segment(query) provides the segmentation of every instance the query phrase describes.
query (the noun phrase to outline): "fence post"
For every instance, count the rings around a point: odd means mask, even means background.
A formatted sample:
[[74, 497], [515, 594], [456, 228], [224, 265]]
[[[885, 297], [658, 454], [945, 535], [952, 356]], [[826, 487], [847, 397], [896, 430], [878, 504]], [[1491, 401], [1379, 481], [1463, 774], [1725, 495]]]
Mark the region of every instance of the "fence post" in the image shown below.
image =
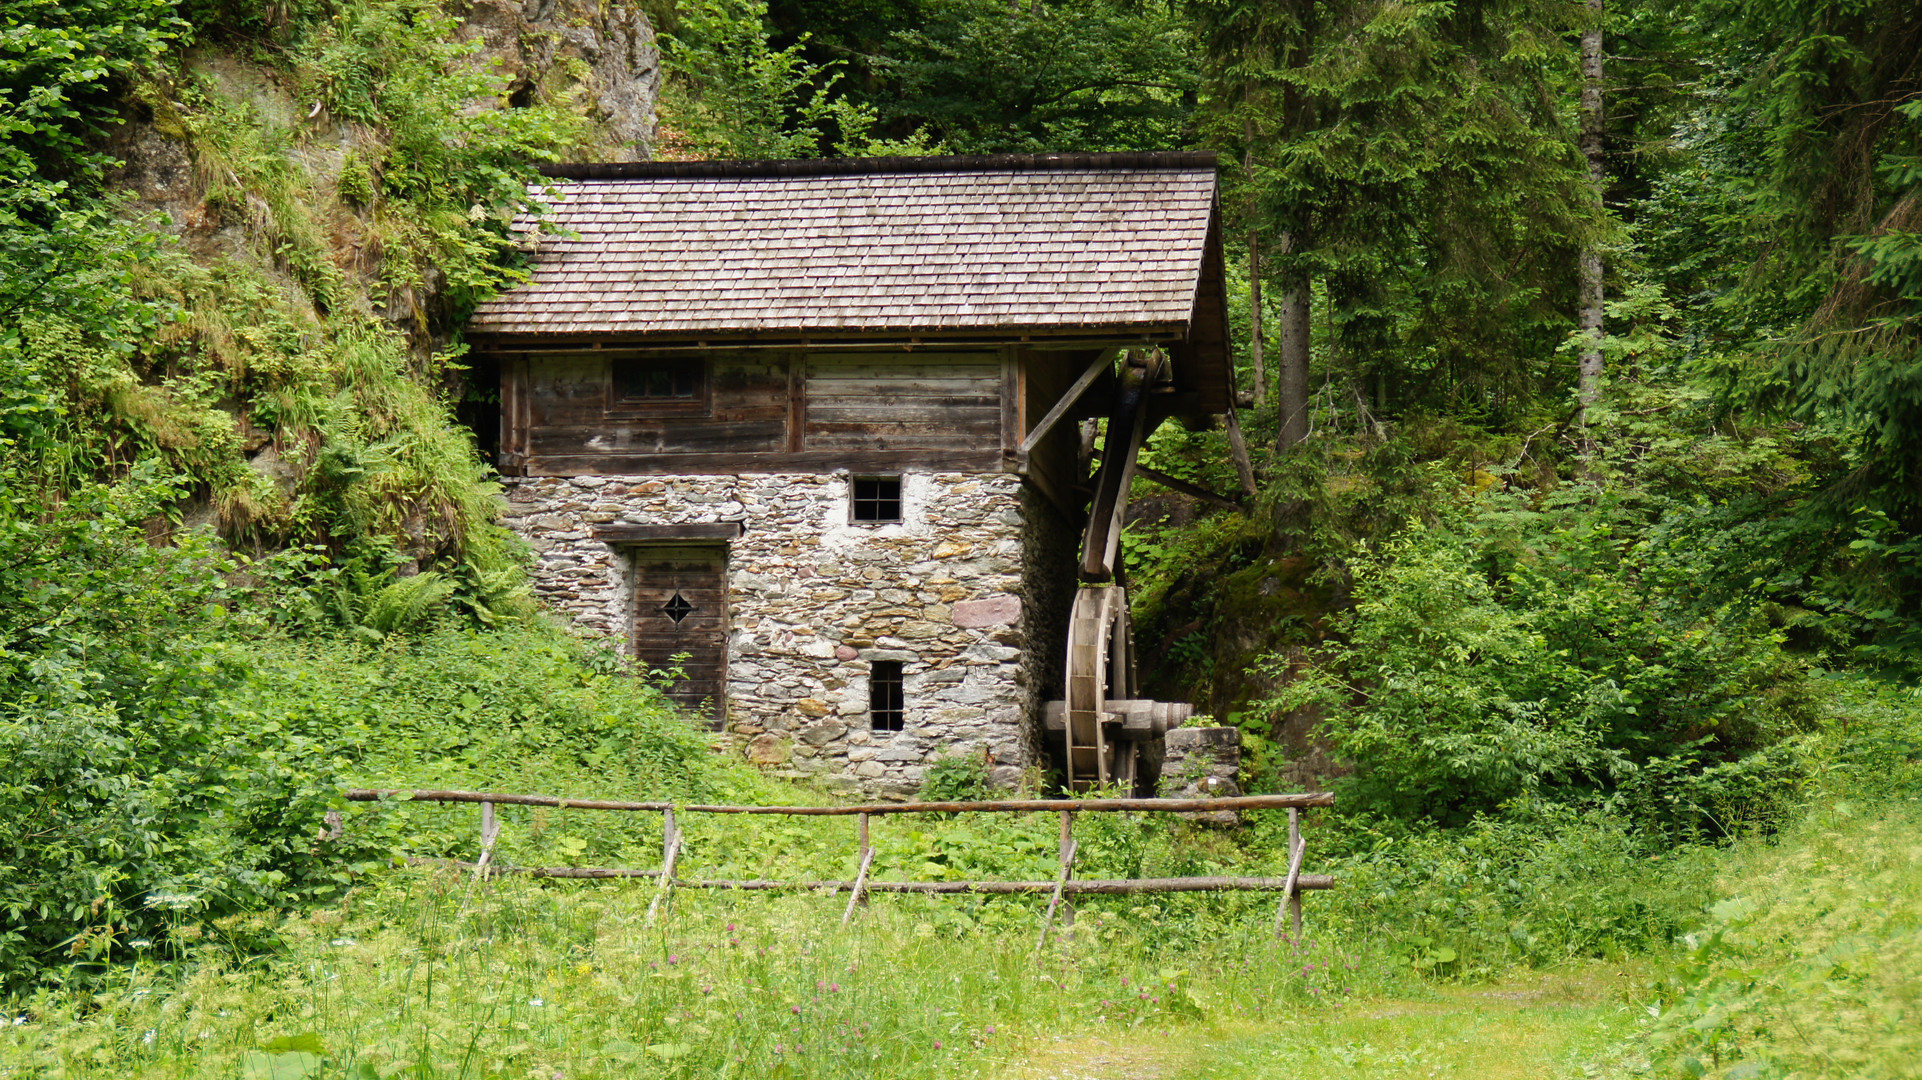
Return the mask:
[[851, 892], [850, 898], [841, 922], [844, 927], [848, 924], [857, 905], [866, 903], [866, 884], [874, 853], [869, 841], [869, 826], [868, 815], [864, 813], [857, 816], [860, 847], [860, 855], [858, 871]]
[[680, 846], [680, 834], [673, 808], [664, 809], [664, 862], [657, 892], [647, 912], [647, 924], [653, 925], [660, 906], [671, 890]]
[[482, 847], [475, 869], [476, 881], [484, 877], [499, 833], [499, 826], [493, 802], [483, 801], [480, 805], [481, 824], [480, 826]]
[[[1071, 928], [1073, 923], [1073, 907], [1071, 903], [1063, 904], [1065, 885], [1070, 878], [1077, 845], [1072, 836], [1073, 813], [1064, 809], [1060, 814], [1060, 859], [1055, 887], [1044, 920], [1044, 924], [1037, 942], [1037, 953], [1043, 948], [1058, 909], [1064, 908], [1064, 926]], [[1072, 941], [1072, 929], [1067, 929], [1064, 934]]]
[[1305, 855], [1305, 841], [1300, 832], [1300, 810], [1289, 809], [1291, 860], [1290, 879], [1286, 889], [1290, 906], [1293, 938], [1298, 943], [1302, 940], [1303, 898], [1299, 885], [1299, 870]]
[[[864, 861], [871, 861], [870, 821], [868, 814], [863, 813], [857, 816], [857, 828], [860, 848]], [[860, 894], [860, 902], [864, 907], [869, 901], [864, 889]]]
[[1275, 923], [1274, 935], [1278, 939], [1282, 936], [1284, 913], [1292, 913], [1293, 940], [1298, 943], [1301, 935], [1301, 900], [1298, 889], [1300, 869], [1305, 849], [1299, 830], [1299, 809], [1289, 808], [1289, 868], [1281, 903], [1278, 907]]

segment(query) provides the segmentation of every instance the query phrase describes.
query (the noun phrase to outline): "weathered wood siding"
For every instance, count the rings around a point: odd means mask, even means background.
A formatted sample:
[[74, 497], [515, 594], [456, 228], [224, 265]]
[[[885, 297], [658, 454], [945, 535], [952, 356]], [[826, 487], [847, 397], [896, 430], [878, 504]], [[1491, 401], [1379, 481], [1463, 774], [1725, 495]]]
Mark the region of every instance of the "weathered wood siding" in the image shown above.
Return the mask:
[[891, 450], [914, 449], [999, 450], [1002, 427], [1002, 362], [998, 351], [912, 354], [811, 354], [806, 357], [804, 449]]
[[740, 453], [775, 452], [785, 448], [788, 383], [784, 356], [740, 351], [709, 355], [707, 397], [705, 414], [645, 415], [645, 410], [610, 399], [611, 366], [637, 354], [529, 356], [527, 452], [530, 458], [584, 455], [609, 456], [727, 452]]
[[909, 466], [983, 472], [1002, 468], [1021, 420], [1012, 350], [812, 352], [737, 349], [694, 352], [707, 366], [700, 399], [659, 406], [620, 398], [613, 379], [614, 365], [646, 354], [625, 352], [530, 353], [503, 364], [502, 469], [514, 474], [717, 473], [776, 470], [888, 469]]

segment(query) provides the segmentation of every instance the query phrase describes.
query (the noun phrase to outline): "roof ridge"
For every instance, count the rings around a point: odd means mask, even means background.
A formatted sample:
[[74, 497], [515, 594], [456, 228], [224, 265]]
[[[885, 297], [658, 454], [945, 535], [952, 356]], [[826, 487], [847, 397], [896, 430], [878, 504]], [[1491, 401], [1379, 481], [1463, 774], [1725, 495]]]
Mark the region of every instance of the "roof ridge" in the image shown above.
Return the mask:
[[538, 166], [540, 175], [560, 179], [734, 178], [1008, 171], [1117, 171], [1170, 168], [1215, 170], [1219, 161], [1215, 151], [1154, 152], [1014, 154], [801, 159], [545, 164]]

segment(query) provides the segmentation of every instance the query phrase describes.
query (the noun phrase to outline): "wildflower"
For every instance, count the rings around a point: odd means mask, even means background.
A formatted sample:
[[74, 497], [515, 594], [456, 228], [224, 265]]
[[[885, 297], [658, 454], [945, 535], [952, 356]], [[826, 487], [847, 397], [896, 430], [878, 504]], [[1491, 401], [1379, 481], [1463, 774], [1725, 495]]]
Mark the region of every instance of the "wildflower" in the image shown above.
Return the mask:
[[729, 922], [726, 927], [727, 932], [731, 933], [735, 931], [736, 927], [735, 923]]
[[798, 1015], [803, 1011], [799, 1005], [793, 1005], [791, 1008], [791, 1012]]
[[776, 1044], [773, 1049], [773, 1052], [778, 1054], [785, 1052], [785, 1044]]
[[153, 944], [150, 939], [142, 938], [131, 939], [129, 944], [136, 949], [141, 949], [150, 948]]
[[933, 1043], [933, 1049], [937, 1050], [941, 1050], [944, 1046], [940, 1040], [935, 1040]]
[[544, 999], [537, 997], [530, 999], [529, 1003], [531, 1007], [539, 1008], [544, 1006]]
[[667, 958], [667, 962], [671, 965], [675, 965], [678, 964], [680, 958], [675, 954], [670, 954]]
[[144, 1046], [152, 1046], [156, 1040], [158, 1032], [154, 1029], [149, 1029], [143, 1035], [141, 1041]]
[[985, 1027], [985, 1033], [991, 1035], [996, 1033], [996, 1025], [990, 1024]]
[[837, 983], [830, 983], [828, 986], [829, 992], [838, 993], [841, 989]]

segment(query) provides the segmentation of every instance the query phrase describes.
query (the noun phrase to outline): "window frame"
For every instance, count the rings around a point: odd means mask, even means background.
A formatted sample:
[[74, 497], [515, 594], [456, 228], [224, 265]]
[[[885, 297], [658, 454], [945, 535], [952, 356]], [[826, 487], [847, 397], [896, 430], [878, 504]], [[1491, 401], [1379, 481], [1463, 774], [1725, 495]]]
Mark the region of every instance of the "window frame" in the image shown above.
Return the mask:
[[[905, 702], [905, 679], [904, 666], [901, 661], [878, 661], [870, 661], [868, 686], [869, 702], [869, 731], [889, 734], [904, 731], [907, 714]], [[884, 692], [890, 688], [893, 692], [884, 696]]]
[[[903, 474], [853, 475], [849, 480], [849, 520], [851, 524], [876, 526], [905, 523], [905, 483]], [[860, 497], [860, 485], [866, 483], [891, 483], [895, 486], [893, 500], [896, 516], [889, 518], [865, 518], [861, 516], [862, 503], [886, 504], [889, 500], [880, 494], [865, 500]]]
[[[698, 417], [711, 415], [712, 366], [707, 358], [698, 354], [680, 353], [641, 353], [608, 357], [604, 377], [604, 415], [611, 417]], [[693, 393], [690, 397], [629, 397], [623, 392], [632, 376], [623, 374], [623, 367], [632, 368], [645, 365], [692, 369], [695, 381]]]

